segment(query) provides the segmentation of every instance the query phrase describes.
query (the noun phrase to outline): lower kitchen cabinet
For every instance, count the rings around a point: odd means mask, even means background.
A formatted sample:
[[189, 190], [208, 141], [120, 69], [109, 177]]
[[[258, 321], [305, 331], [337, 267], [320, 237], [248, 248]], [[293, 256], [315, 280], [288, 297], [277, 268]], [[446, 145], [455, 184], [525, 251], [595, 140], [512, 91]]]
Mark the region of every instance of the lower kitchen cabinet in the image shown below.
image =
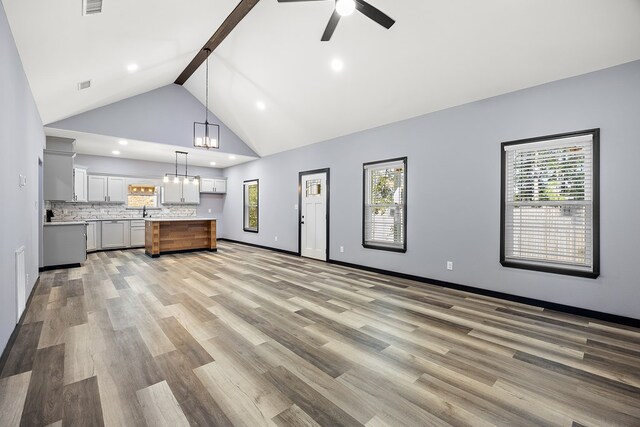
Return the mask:
[[47, 267], [78, 264], [83, 263], [86, 259], [86, 223], [58, 223], [56, 224], [46, 224], [43, 228], [43, 267]]
[[130, 220], [130, 247], [143, 247], [145, 244], [145, 220]]
[[101, 247], [100, 242], [99, 235], [98, 231], [101, 231], [101, 227], [98, 227], [100, 223], [93, 221], [87, 222], [87, 251], [95, 251]]
[[120, 248], [130, 246], [130, 221], [126, 220], [102, 221], [102, 236], [101, 249]]

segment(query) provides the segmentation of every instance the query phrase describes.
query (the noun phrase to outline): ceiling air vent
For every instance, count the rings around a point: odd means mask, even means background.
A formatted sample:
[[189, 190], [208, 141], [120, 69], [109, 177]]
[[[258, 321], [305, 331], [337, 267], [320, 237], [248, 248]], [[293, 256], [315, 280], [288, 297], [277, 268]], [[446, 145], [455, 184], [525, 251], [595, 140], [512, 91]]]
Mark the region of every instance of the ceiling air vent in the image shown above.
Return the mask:
[[83, 15], [88, 15], [100, 13], [102, 12], [102, 0], [82, 0], [83, 6]]
[[86, 80], [88, 81], [83, 81], [78, 83], [78, 90], [83, 90], [89, 88], [90, 88], [91, 84], [91, 80]]

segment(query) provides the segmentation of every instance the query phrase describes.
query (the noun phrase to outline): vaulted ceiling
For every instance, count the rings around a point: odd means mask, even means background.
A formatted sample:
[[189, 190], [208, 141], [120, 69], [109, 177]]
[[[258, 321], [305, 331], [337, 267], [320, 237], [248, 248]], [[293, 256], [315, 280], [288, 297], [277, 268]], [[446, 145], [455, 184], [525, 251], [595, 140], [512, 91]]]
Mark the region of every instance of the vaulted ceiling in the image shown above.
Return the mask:
[[[640, 59], [640, 0], [368, 0], [398, 22], [388, 31], [357, 12], [341, 20], [330, 42], [319, 42], [333, 8], [333, 0], [298, 3], [279, 3], [275, 0], [261, 0], [214, 53], [210, 65], [210, 109], [258, 154], [267, 155], [496, 95]], [[237, 4], [239, 0], [104, 0], [103, 14], [82, 16], [82, 0], [2, 0], [35, 98], [44, 123], [50, 123], [172, 83], [206, 41]], [[184, 86], [204, 103], [204, 71], [202, 66]], [[338, 58], [345, 64], [341, 72], [334, 72], [329, 63]], [[78, 92], [77, 82], [92, 79], [92, 88]], [[135, 62], [139, 70], [130, 74], [125, 67]]]

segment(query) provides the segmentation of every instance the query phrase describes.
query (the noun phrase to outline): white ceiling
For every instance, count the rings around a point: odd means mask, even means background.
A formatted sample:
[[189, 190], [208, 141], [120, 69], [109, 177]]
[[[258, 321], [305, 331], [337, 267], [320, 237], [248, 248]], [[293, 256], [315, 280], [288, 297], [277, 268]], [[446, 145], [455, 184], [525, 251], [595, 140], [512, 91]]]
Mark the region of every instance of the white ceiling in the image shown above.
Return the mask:
[[[175, 163], [175, 151], [189, 152], [188, 161], [189, 166], [197, 166], [219, 168], [224, 168], [255, 160], [255, 157], [236, 155], [231, 155], [214, 150], [209, 150], [142, 141], [127, 139], [127, 145], [120, 145], [121, 138], [57, 129], [45, 128], [45, 135], [75, 139], [75, 153], [120, 158], [124, 158], [167, 163]], [[113, 151], [120, 151], [118, 155], [113, 154]], [[181, 156], [180, 163], [184, 161]], [[215, 165], [210, 164], [215, 161]]]
[[[262, 0], [214, 53], [211, 64], [211, 110], [243, 140], [262, 156], [504, 93], [640, 59], [640, 0], [368, 0], [398, 22], [388, 31], [357, 12], [341, 20], [330, 42], [320, 43], [320, 37], [332, 11], [333, 2], [279, 3], [274, 0]], [[2, 0], [44, 123], [51, 122], [171, 83], [238, 2], [226, 0], [192, 0], [188, 2], [161, 0], [104, 0], [104, 12], [97, 16], [81, 17], [81, 0]], [[204, 102], [204, 73], [201, 68], [184, 86]], [[344, 70], [336, 75], [328, 64], [337, 56], [344, 61]], [[83, 92], [76, 91], [77, 81], [93, 79], [93, 88]], [[130, 75], [125, 68], [130, 61], [140, 64], [140, 71]], [[267, 105], [263, 111], [256, 108], [257, 100]]]

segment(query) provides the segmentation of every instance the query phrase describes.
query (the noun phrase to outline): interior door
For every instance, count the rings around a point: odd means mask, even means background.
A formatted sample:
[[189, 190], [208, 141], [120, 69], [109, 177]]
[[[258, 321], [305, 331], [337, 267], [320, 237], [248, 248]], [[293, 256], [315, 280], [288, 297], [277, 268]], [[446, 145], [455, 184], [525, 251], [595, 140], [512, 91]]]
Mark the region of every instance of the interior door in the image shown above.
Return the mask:
[[303, 174], [301, 178], [301, 256], [327, 261], [327, 196], [328, 192], [327, 183], [327, 172], [315, 173]]

